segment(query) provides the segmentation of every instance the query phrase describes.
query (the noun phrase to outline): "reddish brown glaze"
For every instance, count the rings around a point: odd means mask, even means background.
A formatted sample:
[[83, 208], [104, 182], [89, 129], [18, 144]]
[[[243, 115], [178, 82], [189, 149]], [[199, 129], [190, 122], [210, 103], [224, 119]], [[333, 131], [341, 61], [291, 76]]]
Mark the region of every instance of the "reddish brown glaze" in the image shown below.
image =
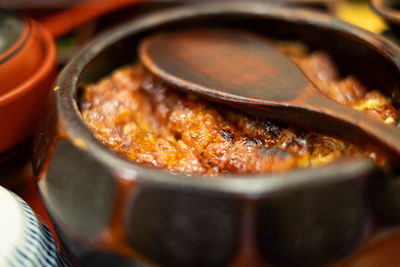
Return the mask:
[[[56, 74], [55, 64], [56, 62], [56, 49], [54, 41], [48, 32], [44, 30], [41, 26], [33, 21], [31, 21], [32, 29], [30, 39], [36, 39], [35, 43], [39, 44], [39, 50], [42, 50], [37, 55], [42, 54], [39, 65], [34, 66], [34, 72], [25, 80], [7, 92], [0, 93], [0, 124], [4, 126], [4, 130], [0, 131], [0, 153], [9, 149], [27, 139], [33, 133], [36, 128], [40, 113], [47, 94]], [[15, 73], [13, 75], [2, 72], [4, 68], [0, 67], [1, 76], [6, 75], [7, 79], [15, 81], [15, 77], [26, 72], [20, 68], [14, 69]], [[26, 58], [29, 53], [36, 53], [30, 50], [21, 53], [23, 64], [30, 64]]]
[[74, 29], [85, 22], [95, 19], [100, 16], [111, 12], [143, 1], [137, 0], [116, 0], [112, 1], [102, 0], [88, 0], [84, 1], [76, 2], [77, 4], [69, 8], [45, 18], [39, 22], [56, 38], [62, 36]]
[[[357, 148], [350, 144], [330, 137], [276, 124], [268, 120], [246, 114], [173, 90], [149, 73], [139, 64], [118, 69], [108, 77], [86, 88], [83, 95], [82, 116], [99, 140], [120, 154], [136, 162], [177, 173], [216, 175], [232, 173], [273, 173], [295, 168], [317, 166], [331, 162], [344, 155], [362, 155], [376, 159], [378, 155]], [[299, 44], [291, 44], [279, 43], [278, 48], [291, 57], [308, 76], [329, 96], [337, 101], [367, 113], [389, 124], [394, 124], [398, 117], [390, 100], [377, 91], [369, 91], [354, 77], [340, 78], [334, 64], [328, 55], [320, 50], [309, 55], [306, 48]]]
[[[400, 261], [400, 257], [398, 252], [400, 248], [400, 231], [394, 231], [392, 232], [382, 232], [372, 239], [363, 247], [340, 266], [355, 267], [362, 267], [385, 266], [397, 266]], [[331, 265], [334, 266], [339, 266], [337, 265]]]
[[44, 56], [44, 51], [40, 33], [31, 20], [24, 18], [24, 27], [20, 37], [8, 50], [0, 54], [0, 79], [1, 83], [0, 92], [0, 96], [4, 95], [8, 92], [21, 85], [31, 76], [35, 73], [40, 66]]

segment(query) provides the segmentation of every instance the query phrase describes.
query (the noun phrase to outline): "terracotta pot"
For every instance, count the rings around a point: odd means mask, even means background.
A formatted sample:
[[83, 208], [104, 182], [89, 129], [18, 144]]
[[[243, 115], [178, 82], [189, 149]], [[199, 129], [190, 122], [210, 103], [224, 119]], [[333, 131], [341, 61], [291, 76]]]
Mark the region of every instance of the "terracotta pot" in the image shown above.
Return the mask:
[[[55, 43], [50, 34], [37, 23], [25, 17], [21, 17], [11, 11], [1, 10], [1, 15], [9, 18], [6, 22], [8, 25], [3, 28], [9, 33], [1, 36], [1, 38], [10, 44], [0, 53], [0, 81], [2, 85], [0, 89], [0, 124], [3, 128], [0, 132], [0, 153], [7, 150], [20, 143], [28, 137], [32, 135], [36, 127], [41, 109], [51, 84], [53, 82], [56, 75], [55, 69], [56, 55]], [[8, 31], [7, 26], [11, 28]]]

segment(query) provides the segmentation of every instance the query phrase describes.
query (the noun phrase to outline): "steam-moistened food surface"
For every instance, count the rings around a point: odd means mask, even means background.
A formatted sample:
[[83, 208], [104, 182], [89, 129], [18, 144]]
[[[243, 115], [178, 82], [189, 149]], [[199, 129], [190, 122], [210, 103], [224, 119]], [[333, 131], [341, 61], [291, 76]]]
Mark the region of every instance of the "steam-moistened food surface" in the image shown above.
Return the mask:
[[[251, 115], [174, 90], [145, 70], [139, 62], [116, 70], [109, 76], [94, 84], [87, 86], [83, 91], [81, 110], [84, 119], [98, 140], [112, 149], [117, 153], [135, 162], [175, 173], [212, 176], [234, 174], [276, 173], [291, 169], [318, 166], [330, 163], [344, 156], [361, 156], [371, 158], [379, 163], [384, 163], [384, 157], [337, 139], [305, 130], [279, 124], [264, 118]], [[393, 106], [391, 100], [375, 89], [369, 90], [354, 76], [340, 77], [338, 70], [330, 56], [323, 51], [308, 52], [306, 47], [298, 43], [277, 43], [277, 47], [293, 61], [324, 94], [337, 101], [378, 119], [387, 124], [395, 124], [398, 119], [397, 111]]]

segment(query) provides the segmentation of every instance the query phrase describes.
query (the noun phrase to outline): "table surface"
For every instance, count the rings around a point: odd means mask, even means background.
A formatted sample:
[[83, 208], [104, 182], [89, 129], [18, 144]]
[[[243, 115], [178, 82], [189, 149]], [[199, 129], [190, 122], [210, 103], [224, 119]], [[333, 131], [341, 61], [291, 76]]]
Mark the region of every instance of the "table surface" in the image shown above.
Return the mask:
[[[349, 258], [339, 263], [334, 263], [327, 266], [371, 267], [400, 266], [400, 231], [393, 230], [392, 232], [380, 235], [372, 239], [357, 252]], [[367, 2], [363, 1], [343, 1], [338, 2], [337, 9], [337, 15], [342, 19], [374, 32], [381, 32], [387, 28], [384, 22], [378, 17], [373, 14], [369, 7]], [[49, 225], [57, 241], [58, 240], [50, 221], [49, 217], [41, 200], [34, 180], [32, 172], [29, 168], [24, 174], [19, 185], [12, 188], [18, 195], [24, 199], [44, 222]], [[28, 161], [27, 165], [31, 164]]]

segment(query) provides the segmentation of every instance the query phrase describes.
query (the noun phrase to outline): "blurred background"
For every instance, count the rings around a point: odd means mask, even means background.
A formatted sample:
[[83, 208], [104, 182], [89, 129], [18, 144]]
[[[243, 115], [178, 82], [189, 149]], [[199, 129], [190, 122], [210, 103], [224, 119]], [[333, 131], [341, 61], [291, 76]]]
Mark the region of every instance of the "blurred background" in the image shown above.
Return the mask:
[[[116, 0], [39, 0], [35, 1], [23, 0], [0, 0], [0, 7], [16, 10], [37, 20], [52, 32], [57, 38], [57, 44], [59, 55], [58, 60], [59, 64], [65, 63], [72, 54], [83, 44], [89, 40], [96, 34], [122, 22], [156, 9], [169, 8], [167, 7], [199, 2], [195, 0]], [[311, 8], [332, 14], [346, 21], [371, 31], [378, 33], [385, 31], [387, 27], [382, 19], [371, 10], [369, 1], [361, 0], [241, 0], [244, 1], [255, 1]], [[200, 2], [204, 2], [212, 0], [203, 0]]]
[[[57, 50], [57, 67], [59, 71], [81, 47], [95, 36], [115, 26], [133, 18], [158, 9], [162, 9], [200, 1], [192, 0], [171, 1], [167, 0], [40, 0], [0, 0], [0, 7], [13, 10], [32, 18], [48, 29], [55, 39]], [[55, 234], [35, 186], [30, 159], [32, 139], [30, 139], [22, 144], [5, 152], [0, 152], [0, 185], [5, 187], [22, 197], [32, 208], [50, 227]], [[278, 5], [289, 5], [295, 7], [306, 7], [328, 13], [370, 31], [384, 35], [397, 41], [384, 20], [371, 10], [370, 1], [360, 0], [257, 0], [261, 2], [272, 2]], [[393, 236], [376, 250], [370, 245], [365, 248], [370, 256], [361, 256], [353, 262], [350, 266], [365, 266], [365, 258], [369, 260], [369, 266], [373, 266], [374, 260], [371, 261], [371, 256], [376, 258], [379, 263], [389, 252], [393, 257], [400, 246], [400, 234]]]

